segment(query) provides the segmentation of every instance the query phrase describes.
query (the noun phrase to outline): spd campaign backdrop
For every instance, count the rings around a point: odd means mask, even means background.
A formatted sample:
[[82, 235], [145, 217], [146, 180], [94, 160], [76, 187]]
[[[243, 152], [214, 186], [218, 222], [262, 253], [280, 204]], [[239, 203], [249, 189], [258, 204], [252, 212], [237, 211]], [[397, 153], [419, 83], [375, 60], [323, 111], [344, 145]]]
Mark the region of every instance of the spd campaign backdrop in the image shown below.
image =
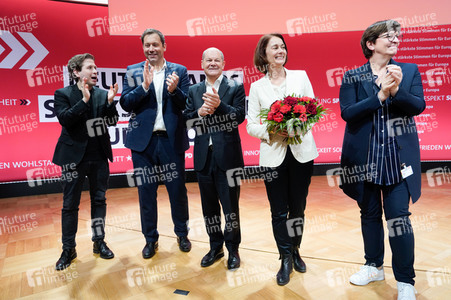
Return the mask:
[[[345, 123], [340, 118], [338, 95], [343, 73], [366, 63], [359, 44], [363, 30], [374, 21], [389, 18], [398, 20], [404, 27], [404, 38], [396, 57], [396, 61], [417, 63], [421, 71], [427, 107], [423, 114], [415, 119], [420, 139], [422, 161], [450, 160], [451, 94], [450, 78], [451, 38], [450, 3], [446, 1], [387, 1], [392, 10], [381, 4], [373, 10], [365, 9], [364, 4], [351, 4], [350, 0], [325, 2], [321, 1], [282, 1], [275, 7], [266, 7], [263, 1], [229, 1], [223, 6], [202, 7], [201, 1], [182, 1], [169, 7], [163, 2], [130, 0], [126, 1], [110, 0], [109, 7], [45, 0], [20, 0], [16, 1], [3, 1], [0, 5], [0, 182], [18, 181], [32, 179], [34, 173], [58, 176], [61, 170], [50, 162], [61, 128], [53, 109], [55, 90], [71, 84], [67, 75], [66, 63], [73, 55], [88, 52], [94, 55], [99, 72], [98, 88], [107, 89], [114, 81], [119, 83], [119, 96], [127, 66], [144, 60], [140, 36], [145, 28], [156, 28], [167, 34], [165, 59], [188, 67], [191, 85], [204, 79], [201, 64], [201, 54], [208, 47], [217, 47], [224, 52], [226, 62], [225, 75], [243, 82], [248, 95], [250, 84], [261, 77], [253, 65], [254, 49], [261, 35], [270, 32], [280, 32], [285, 35], [288, 48], [288, 69], [306, 69], [316, 95], [329, 111], [328, 115], [312, 129], [319, 153], [316, 164], [339, 163]], [[117, 126], [109, 129], [113, 146], [114, 162], [110, 164], [111, 174], [124, 173], [133, 168], [130, 150], [123, 147], [129, 115], [116, 104], [121, 118]], [[259, 140], [247, 135], [245, 121], [240, 127], [245, 162], [247, 166], [258, 165], [259, 151]], [[193, 168], [192, 146], [186, 153], [186, 169]], [[193, 129], [189, 134], [192, 142], [195, 133]]]

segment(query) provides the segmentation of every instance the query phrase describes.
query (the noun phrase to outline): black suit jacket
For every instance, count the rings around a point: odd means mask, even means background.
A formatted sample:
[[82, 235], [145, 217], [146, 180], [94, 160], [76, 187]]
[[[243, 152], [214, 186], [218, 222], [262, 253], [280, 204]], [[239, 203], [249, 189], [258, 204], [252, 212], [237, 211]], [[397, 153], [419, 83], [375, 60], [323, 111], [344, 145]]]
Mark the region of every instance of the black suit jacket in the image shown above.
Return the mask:
[[204, 168], [207, 157], [210, 137], [212, 141], [216, 161], [220, 169], [224, 171], [230, 169], [244, 166], [241, 144], [238, 127], [245, 119], [245, 93], [243, 85], [223, 77], [218, 91], [221, 102], [215, 111], [213, 115], [209, 115], [203, 118], [199, 118], [198, 110], [203, 104], [202, 96], [206, 91], [206, 86], [204, 81], [189, 87], [187, 107], [183, 114], [187, 120], [188, 128], [195, 126], [196, 132], [197, 133], [194, 141], [194, 167], [196, 171], [200, 171]]
[[[115, 126], [118, 120], [118, 113], [115, 106], [115, 102], [108, 104], [107, 91], [93, 87], [88, 105], [82, 99], [82, 94], [76, 84], [55, 91], [54, 104], [55, 111], [60, 124], [62, 125], [62, 130], [56, 146], [53, 158], [53, 163], [62, 166], [74, 163], [78, 165], [81, 161], [85, 153], [89, 138], [88, 129], [91, 133], [95, 132], [101, 146], [107, 158], [111, 161], [113, 161], [112, 151], [109, 134], [106, 126], [100, 128], [94, 128], [95, 124], [111, 126]], [[93, 105], [94, 111], [94, 117], [90, 116], [90, 109], [89, 105]], [[98, 120], [93, 119], [98, 118]]]

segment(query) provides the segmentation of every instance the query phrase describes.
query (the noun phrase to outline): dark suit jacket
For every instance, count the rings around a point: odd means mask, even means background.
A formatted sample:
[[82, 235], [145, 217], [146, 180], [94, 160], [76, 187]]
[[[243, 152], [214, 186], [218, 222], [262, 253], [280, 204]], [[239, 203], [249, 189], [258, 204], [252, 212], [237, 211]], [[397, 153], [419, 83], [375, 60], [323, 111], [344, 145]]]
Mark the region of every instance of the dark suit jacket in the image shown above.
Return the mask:
[[[76, 84], [60, 89], [56, 90], [54, 96], [54, 107], [59, 122], [62, 126], [62, 130], [56, 146], [53, 158], [54, 163], [61, 166], [74, 163], [79, 164], [84, 156], [89, 137], [87, 121], [94, 119], [90, 114], [90, 110], [89, 105], [94, 105], [94, 118], [102, 118], [104, 123], [109, 126], [115, 126], [118, 120], [118, 114], [114, 102], [110, 105], [108, 104], [107, 91], [93, 87], [88, 105], [82, 99], [82, 95]], [[98, 135], [99, 142], [107, 158], [113, 162], [112, 150], [108, 131], [106, 130], [105, 134]]]
[[[244, 166], [241, 144], [238, 127], [245, 119], [245, 93], [243, 85], [223, 77], [218, 91], [221, 102], [217, 108], [213, 115], [206, 116], [203, 119], [205, 125], [202, 134], [196, 134], [194, 149], [194, 167], [196, 171], [200, 171], [204, 168], [207, 157], [210, 137], [211, 137], [214, 149], [214, 154], [219, 167], [223, 171], [230, 169]], [[193, 120], [199, 118], [197, 110], [203, 105], [202, 95], [206, 92], [206, 87], [205, 82], [201, 82], [190, 87], [188, 97], [187, 107], [184, 113], [187, 120]]]
[[[372, 73], [369, 62], [359, 68], [345, 73], [340, 91], [340, 100], [341, 116], [346, 123], [341, 160], [341, 167], [348, 169], [366, 165], [369, 148], [369, 139], [373, 125], [373, 113], [381, 107], [378, 97], [373, 92]], [[419, 115], [425, 108], [422, 81], [416, 64], [400, 63], [391, 60], [390, 63], [401, 67], [403, 74], [403, 78], [396, 96], [386, 100], [389, 109], [391, 122], [402, 122], [402, 133], [395, 136], [401, 164], [412, 167], [414, 173], [405, 179], [413, 202], [417, 201], [421, 193], [421, 168], [419, 142], [415, 122], [412, 116]], [[342, 177], [342, 187], [344, 192], [353, 199], [361, 201], [363, 196], [364, 181], [352, 182]]]
[[[157, 113], [157, 101], [153, 82], [150, 84], [147, 94], [142, 87], [143, 77], [144, 61], [127, 67], [127, 72], [124, 81], [122, 94], [120, 100], [120, 104], [125, 111], [133, 113], [130, 118], [128, 131], [125, 142], [125, 146], [135, 151], [142, 152], [148, 145], [151, 139]], [[164, 80], [163, 95], [163, 117], [168, 136], [171, 144], [178, 153], [182, 153], [187, 150], [189, 146], [185, 123], [183, 119], [182, 111], [185, 109], [186, 101], [189, 85], [189, 81], [186, 67], [174, 63], [166, 62], [165, 78], [174, 71], [178, 73], [179, 79], [177, 88], [171, 96], [167, 90], [166, 82]]]

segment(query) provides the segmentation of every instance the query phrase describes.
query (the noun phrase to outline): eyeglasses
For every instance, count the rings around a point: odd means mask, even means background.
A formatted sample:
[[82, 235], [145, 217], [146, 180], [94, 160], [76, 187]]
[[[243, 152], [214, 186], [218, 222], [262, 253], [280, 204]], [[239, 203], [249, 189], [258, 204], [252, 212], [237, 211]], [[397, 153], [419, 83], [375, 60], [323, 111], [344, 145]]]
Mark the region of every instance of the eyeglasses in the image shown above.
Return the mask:
[[384, 34], [378, 37], [381, 38], [387, 38], [390, 42], [394, 42], [395, 38], [397, 38], [399, 42], [401, 42], [403, 37], [403, 35], [398, 33], [388, 33]]

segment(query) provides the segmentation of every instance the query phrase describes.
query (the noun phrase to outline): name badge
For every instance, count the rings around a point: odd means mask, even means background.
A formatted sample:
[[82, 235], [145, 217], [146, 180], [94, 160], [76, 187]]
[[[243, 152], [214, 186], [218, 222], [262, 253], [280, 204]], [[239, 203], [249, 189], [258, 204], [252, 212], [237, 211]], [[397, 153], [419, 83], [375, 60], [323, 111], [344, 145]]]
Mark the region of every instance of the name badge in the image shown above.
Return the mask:
[[404, 163], [402, 166], [401, 172], [403, 179], [404, 179], [412, 175], [413, 173], [412, 167], [410, 166], [406, 167], [406, 166]]

